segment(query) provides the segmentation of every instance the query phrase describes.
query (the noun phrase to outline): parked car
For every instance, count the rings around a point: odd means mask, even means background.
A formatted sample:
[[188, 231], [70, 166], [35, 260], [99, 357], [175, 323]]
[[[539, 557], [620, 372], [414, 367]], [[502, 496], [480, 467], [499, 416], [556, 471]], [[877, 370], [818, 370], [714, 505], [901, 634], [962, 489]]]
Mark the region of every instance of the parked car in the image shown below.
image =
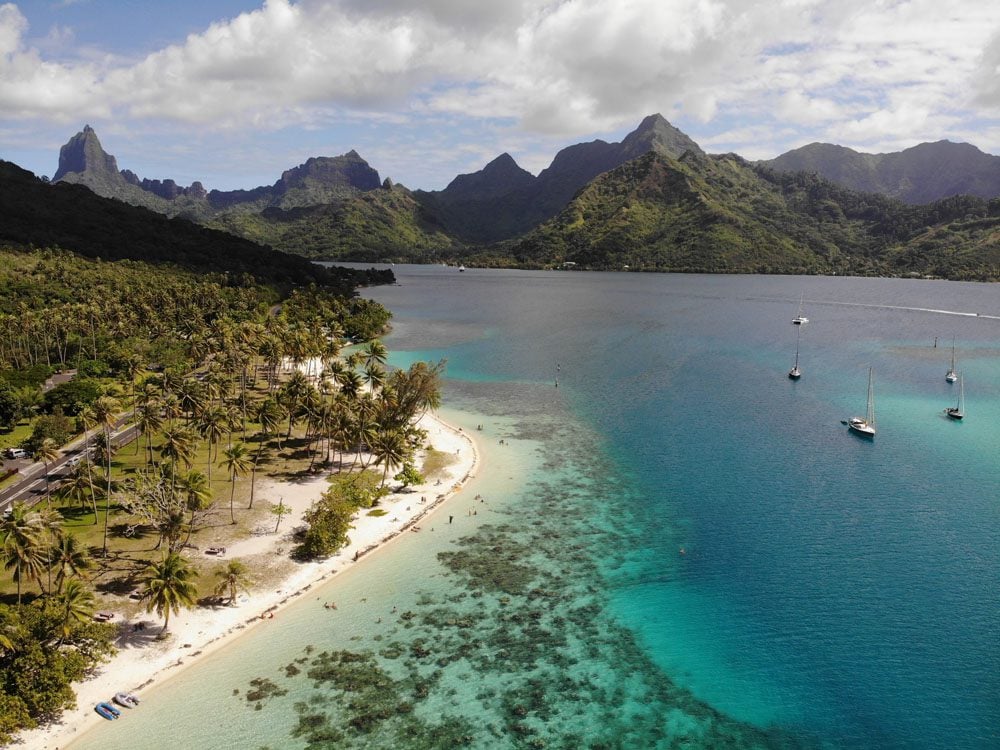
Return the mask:
[[21, 459], [30, 457], [28, 451], [22, 448], [13, 447], [7, 449], [7, 454], [9, 458], [16, 459]]

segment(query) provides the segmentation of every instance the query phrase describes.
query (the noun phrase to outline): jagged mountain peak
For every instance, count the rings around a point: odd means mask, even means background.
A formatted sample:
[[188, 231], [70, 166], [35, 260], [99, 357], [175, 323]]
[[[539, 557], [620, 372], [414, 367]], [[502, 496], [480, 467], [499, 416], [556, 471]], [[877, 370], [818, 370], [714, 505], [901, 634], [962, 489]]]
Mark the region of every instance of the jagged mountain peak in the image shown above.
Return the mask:
[[333, 157], [312, 157], [298, 166], [285, 171], [275, 185], [276, 189], [283, 190], [312, 185], [319, 186], [353, 188], [364, 191], [378, 189], [381, 185], [381, 180], [377, 172], [353, 149], [345, 154]]
[[56, 182], [70, 174], [82, 174], [87, 172], [104, 177], [120, 177], [115, 157], [105, 152], [94, 129], [88, 123], [84, 128], [70, 139], [60, 150], [58, 168], [51, 181]]
[[685, 152], [703, 153], [700, 147], [691, 138], [668, 122], [661, 114], [657, 113], [645, 117], [636, 129], [626, 136], [621, 143], [622, 150], [626, 160], [638, 157], [649, 151], [656, 151], [677, 159]]

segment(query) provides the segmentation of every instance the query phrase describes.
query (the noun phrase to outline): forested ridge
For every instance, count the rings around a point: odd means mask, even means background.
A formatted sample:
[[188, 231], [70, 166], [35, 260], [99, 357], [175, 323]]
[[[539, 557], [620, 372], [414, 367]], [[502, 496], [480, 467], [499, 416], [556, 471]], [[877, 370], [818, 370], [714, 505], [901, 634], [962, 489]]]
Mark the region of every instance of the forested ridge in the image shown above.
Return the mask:
[[776, 172], [733, 155], [707, 156], [688, 153], [677, 159], [652, 152], [596, 178], [559, 215], [521, 239], [469, 254], [467, 261], [489, 265], [557, 266], [568, 263], [580, 268], [703, 272], [910, 275], [963, 279], [992, 280], [1000, 278], [1000, 247], [994, 234], [1000, 222], [1000, 200], [959, 196], [916, 207], [880, 195], [854, 192], [811, 174]]
[[171, 219], [149, 210], [99, 196], [83, 186], [64, 183], [48, 184], [10, 162], [0, 162], [0, 242], [38, 247], [62, 247], [84, 256], [106, 260], [133, 259], [155, 264], [170, 264], [189, 270], [229, 274], [243, 283], [261, 282], [286, 289], [312, 283], [343, 293], [350, 293], [358, 284], [390, 282], [391, 272], [374, 273], [323, 268], [297, 255], [280, 252], [230, 234], [200, 226], [180, 218]]

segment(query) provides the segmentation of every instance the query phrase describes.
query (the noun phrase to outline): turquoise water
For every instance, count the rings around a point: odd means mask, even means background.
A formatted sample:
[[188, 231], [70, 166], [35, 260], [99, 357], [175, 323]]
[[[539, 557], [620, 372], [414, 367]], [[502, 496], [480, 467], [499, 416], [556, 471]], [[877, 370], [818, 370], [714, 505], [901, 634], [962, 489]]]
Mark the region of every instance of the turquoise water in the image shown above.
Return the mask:
[[[395, 266], [400, 285], [369, 292], [394, 310], [393, 363], [447, 357], [449, 416], [470, 430], [481, 423], [485, 473], [452, 502], [455, 523], [403, 539], [281, 615], [280, 636], [261, 628], [148, 696], [140, 711], [90, 734], [73, 747], [160, 748], [166, 735], [183, 747], [703, 747], [1000, 748], [1000, 359], [1000, 296], [988, 285], [900, 280], [507, 272]], [[873, 443], [850, 436], [840, 421], [863, 411], [868, 367], [874, 367], [879, 432]], [[957, 394], [944, 380], [954, 335], [965, 380], [967, 419], [957, 424], [942, 416]], [[811, 321], [802, 330], [801, 381], [789, 382], [800, 293]], [[340, 607], [332, 616], [319, 602], [334, 596]]]

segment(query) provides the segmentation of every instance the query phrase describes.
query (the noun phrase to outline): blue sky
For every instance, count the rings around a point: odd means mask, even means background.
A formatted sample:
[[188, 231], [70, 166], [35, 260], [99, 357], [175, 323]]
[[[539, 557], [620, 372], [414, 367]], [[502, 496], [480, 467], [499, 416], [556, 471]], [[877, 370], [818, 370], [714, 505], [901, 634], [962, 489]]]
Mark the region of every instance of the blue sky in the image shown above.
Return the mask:
[[1000, 6], [975, 0], [771, 0], [422, 0], [170, 0], [0, 0], [0, 157], [47, 176], [56, 170], [59, 147], [88, 122], [120, 165], [144, 177], [203, 183], [210, 189], [248, 188], [274, 182], [282, 171], [318, 155], [337, 155], [355, 148], [380, 174], [413, 188], [439, 189], [457, 174], [476, 170], [505, 150], [534, 174], [546, 167], [560, 147], [595, 138], [618, 141], [646, 115], [658, 111], [711, 152], [735, 151], [748, 158], [767, 158], [813, 141], [833, 142], [870, 152], [892, 151], [945, 137], [1000, 154]]

